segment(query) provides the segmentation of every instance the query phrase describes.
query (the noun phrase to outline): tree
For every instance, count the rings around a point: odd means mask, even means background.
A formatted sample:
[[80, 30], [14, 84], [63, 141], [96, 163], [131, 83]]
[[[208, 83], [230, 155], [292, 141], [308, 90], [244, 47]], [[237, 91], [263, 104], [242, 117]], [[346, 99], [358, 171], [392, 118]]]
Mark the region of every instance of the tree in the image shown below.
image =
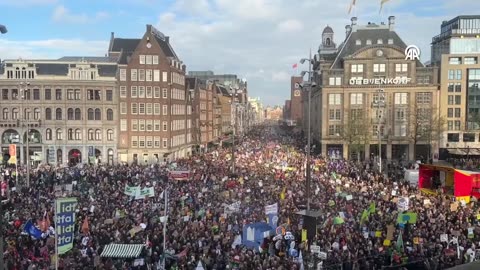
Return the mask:
[[371, 124], [369, 120], [365, 117], [363, 109], [351, 109], [350, 113], [345, 119], [342, 132], [341, 137], [348, 146], [348, 154], [349, 158], [352, 153], [357, 153], [358, 156], [365, 148], [365, 145], [369, 144], [371, 138], [371, 134], [370, 132], [371, 128]]
[[414, 158], [418, 157], [417, 156], [417, 145], [422, 142], [428, 144], [428, 159], [432, 158], [431, 157], [432, 151], [432, 144], [434, 143], [438, 144], [445, 129], [446, 121], [444, 117], [439, 115], [438, 109], [431, 107], [430, 104], [421, 105], [416, 102], [412, 107], [410, 113], [410, 123], [409, 134], [414, 146]]

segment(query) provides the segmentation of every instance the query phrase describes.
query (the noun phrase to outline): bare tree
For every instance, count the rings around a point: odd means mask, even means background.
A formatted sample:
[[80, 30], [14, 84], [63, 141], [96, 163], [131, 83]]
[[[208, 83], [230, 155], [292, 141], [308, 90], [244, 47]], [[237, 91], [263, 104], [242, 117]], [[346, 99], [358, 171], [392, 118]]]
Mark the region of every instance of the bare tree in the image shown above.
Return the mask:
[[365, 149], [365, 145], [369, 144], [371, 137], [371, 124], [369, 120], [365, 117], [363, 109], [352, 109], [344, 121], [343, 129], [340, 135], [344, 142], [348, 144], [348, 154], [349, 158], [352, 153], [356, 153], [358, 158], [359, 154]]
[[428, 104], [424, 105], [420, 105], [415, 102], [410, 111], [410, 125], [409, 130], [410, 138], [414, 146], [414, 157], [417, 158], [417, 147], [419, 143], [428, 144], [428, 159], [430, 159], [432, 151], [431, 149], [434, 142], [438, 143], [440, 141], [442, 134], [445, 130], [446, 121], [444, 117], [440, 116], [437, 109], [432, 107]]

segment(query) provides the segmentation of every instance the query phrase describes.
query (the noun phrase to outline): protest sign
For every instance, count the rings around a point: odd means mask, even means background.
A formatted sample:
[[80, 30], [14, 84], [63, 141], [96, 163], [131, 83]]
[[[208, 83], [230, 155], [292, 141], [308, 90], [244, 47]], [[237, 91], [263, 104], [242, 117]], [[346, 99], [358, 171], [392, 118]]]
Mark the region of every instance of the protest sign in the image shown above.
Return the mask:
[[55, 217], [55, 224], [57, 240], [58, 252], [59, 255], [63, 254], [67, 252], [73, 248], [74, 235], [75, 227], [75, 212], [77, 205], [77, 198], [61, 198], [56, 200]]

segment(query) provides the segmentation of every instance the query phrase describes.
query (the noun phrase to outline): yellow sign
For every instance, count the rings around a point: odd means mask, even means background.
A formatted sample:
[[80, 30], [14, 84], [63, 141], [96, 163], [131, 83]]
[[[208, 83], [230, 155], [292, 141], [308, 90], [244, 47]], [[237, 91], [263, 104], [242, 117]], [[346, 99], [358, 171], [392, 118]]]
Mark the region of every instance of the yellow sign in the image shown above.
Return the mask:
[[390, 246], [391, 245], [391, 241], [389, 239], [385, 239], [383, 243], [384, 246]]
[[381, 238], [382, 232], [380, 231], [376, 231], [375, 233], [375, 237], [379, 238], [380, 236]]

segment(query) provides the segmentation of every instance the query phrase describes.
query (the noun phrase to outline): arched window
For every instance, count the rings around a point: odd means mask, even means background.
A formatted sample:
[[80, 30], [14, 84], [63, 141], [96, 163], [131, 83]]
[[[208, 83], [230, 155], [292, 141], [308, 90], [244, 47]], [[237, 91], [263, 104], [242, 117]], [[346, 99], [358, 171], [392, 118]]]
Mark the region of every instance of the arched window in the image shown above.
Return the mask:
[[52, 140], [52, 130], [48, 128], [47, 130], [46, 128], [46, 140]]
[[74, 138], [74, 133], [73, 129], [70, 128], [69, 130], [68, 128], [67, 135], [68, 140], [73, 140]]
[[101, 135], [101, 130], [99, 129], [98, 128], [95, 132], [95, 140], [100, 141], [102, 136]]
[[34, 120], [39, 120], [40, 118], [40, 110], [39, 108], [35, 108], [34, 111], [34, 116], [33, 114]]
[[22, 69], [22, 78], [26, 78], [26, 73], [27, 75], [26, 70], [26, 69], [24, 66]]
[[109, 121], [113, 121], [113, 110], [111, 109], [107, 109], [107, 120]]
[[113, 131], [114, 130], [110, 129], [108, 130], [107, 131], [107, 140], [109, 141], [113, 141]]
[[4, 120], [8, 120], [9, 114], [9, 110], [8, 108], [4, 108], [3, 111], [3, 115], [2, 113], [3, 119]]
[[94, 139], [94, 131], [93, 129], [89, 129], [88, 132], [88, 140], [93, 141]]
[[102, 116], [101, 118], [101, 111], [98, 107], [96, 110], [95, 108], [95, 120], [101, 120]]
[[75, 120], [81, 120], [81, 110], [78, 108], [76, 108], [75, 111]]
[[20, 75], [20, 69], [17, 67], [15, 71], [15, 77], [16, 79], [20, 79], [21, 78]]
[[81, 130], [80, 129], [76, 129], [75, 132], [75, 139], [77, 140], [81, 140], [82, 138], [81, 134]]
[[18, 116], [19, 112], [18, 108], [13, 108], [12, 111], [12, 119], [15, 120], [19, 119]]
[[59, 140], [63, 140], [63, 133], [62, 129], [58, 128], [56, 131], [56, 139]]
[[74, 120], [74, 112], [73, 108], [68, 108], [67, 113], [67, 119], [70, 120]]
[[91, 108], [89, 108], [88, 111], [87, 119], [90, 120], [94, 120], [94, 110]]
[[27, 108], [25, 109], [24, 110], [24, 119], [29, 120], [30, 120], [31, 117], [30, 116], [31, 112], [30, 114], [30, 110], [31, 109]]
[[61, 108], [57, 108], [56, 111], [56, 120], [62, 120], [62, 110]]
[[50, 108], [46, 108], [45, 113], [45, 119], [48, 120], [52, 120], [52, 110]]
[[326, 41], [326, 46], [330, 46], [331, 42], [330, 38], [327, 38]]

